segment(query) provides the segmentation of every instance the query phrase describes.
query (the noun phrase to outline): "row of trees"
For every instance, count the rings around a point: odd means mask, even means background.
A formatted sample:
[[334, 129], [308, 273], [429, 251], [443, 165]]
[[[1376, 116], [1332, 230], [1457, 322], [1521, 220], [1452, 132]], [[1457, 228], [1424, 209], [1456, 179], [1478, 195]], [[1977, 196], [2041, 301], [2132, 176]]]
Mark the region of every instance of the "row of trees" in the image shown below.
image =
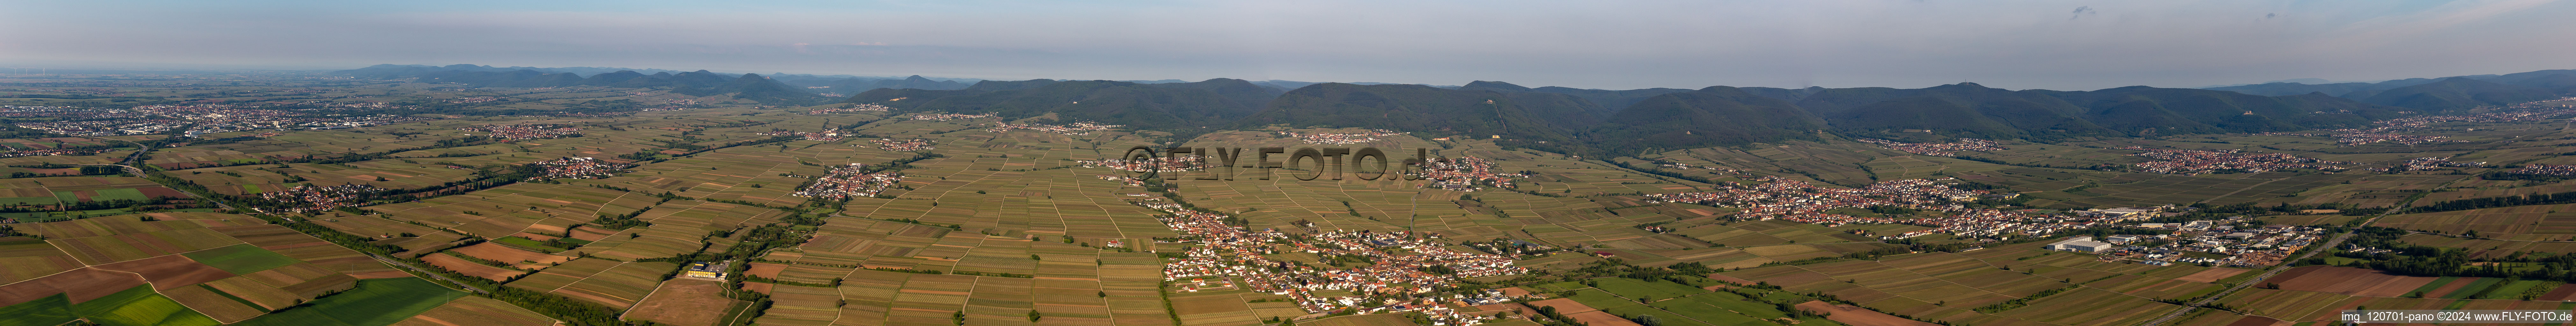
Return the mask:
[[2445, 201], [2414, 207], [2406, 212], [2413, 213], [2452, 211], [2514, 206], [2576, 203], [2576, 191], [2547, 194], [2530, 194], [2524, 195], [2475, 198]]

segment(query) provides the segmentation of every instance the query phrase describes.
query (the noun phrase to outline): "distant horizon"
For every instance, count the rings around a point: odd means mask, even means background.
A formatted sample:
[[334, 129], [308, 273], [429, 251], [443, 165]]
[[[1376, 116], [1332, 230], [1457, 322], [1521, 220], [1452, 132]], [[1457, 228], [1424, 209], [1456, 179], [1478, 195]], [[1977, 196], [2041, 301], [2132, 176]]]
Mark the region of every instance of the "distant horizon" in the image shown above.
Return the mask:
[[[1663, 86], [1632, 88], [1599, 88], [1538, 84], [1505, 80], [1479, 79], [1451, 84], [1410, 82], [1352, 81], [1316, 81], [1230, 77], [1138, 79], [1031, 78], [1027, 79], [998, 79], [969, 77], [937, 76], [926, 74], [878, 75], [846, 73], [806, 73], [779, 71], [765, 72], [731, 72], [706, 69], [645, 68], [604, 66], [540, 66], [456, 63], [441, 64], [419, 63], [382, 63], [386, 65], [410, 65], [439, 67], [462, 64], [501, 68], [515, 67], [545, 69], [580, 68], [620, 69], [625, 70], [692, 71], [704, 70], [727, 75], [754, 74], [769, 76], [778, 74], [805, 75], [830, 78], [890, 78], [897, 79], [915, 76], [938, 80], [1014, 81], [1036, 79], [1049, 79], [1063, 81], [1097, 80], [1118, 81], [1144, 81], [1177, 80], [1184, 82], [1199, 82], [1217, 78], [1239, 79], [1256, 82], [1264, 82], [1272, 80], [1318, 83], [1383, 84], [1405, 84], [1447, 87], [1459, 87], [1474, 81], [1503, 82], [1531, 88], [1546, 87], [1564, 87], [1580, 89], [1621, 90], [1658, 88], [1695, 89], [1717, 86], [1740, 87], [1765, 87], [1789, 89], [1801, 89], [1809, 86], [1725, 85]], [[327, 72], [363, 68], [376, 65], [372, 64], [346, 68], [312, 68], [308, 69], [235, 67], [226, 69], [219, 66], [190, 68], [165, 66], [159, 67], [79, 67], [48, 67], [16, 66], [0, 62], [0, 74], [18, 73], [18, 69], [129, 70], [134, 71], [290, 71]], [[1984, 87], [2012, 90], [2040, 89], [2066, 91], [2089, 91], [2114, 88], [2142, 86], [2164, 88], [2196, 89], [2290, 82], [2302, 79], [2323, 79], [2311, 77], [2304, 77], [2255, 82], [2245, 82], [2191, 86], [2134, 85], [2079, 89], [2029, 88], [2000, 87], [1977, 81], [1968, 81], [1916, 86], [1855, 86], [1841, 87], [1817, 85], [1810, 86], [1828, 88], [1856, 88], [1879, 87], [1902, 89], [1916, 89], [1963, 83], [1974, 83]], [[2455, 77], [2497, 75], [2545, 70], [2576, 69], [2572, 68], [2547, 68], [2534, 70], [2434, 76], [2414, 76], [2380, 79], [2354, 80], [2328, 80], [2324, 83], [2303, 83], [2308, 84], [2345, 83], [2375, 83], [2416, 78], [2435, 79]]]
[[213, 3], [111, 2], [29, 2], [13, 8], [39, 14], [0, 22], [0, 29], [46, 32], [0, 34], [0, 57], [15, 66], [321, 70], [389, 63], [471, 62], [534, 66], [690, 67], [694, 70], [866, 75], [912, 74], [995, 80], [1050, 78], [1135, 80], [1228, 78], [1446, 84], [1485, 79], [1589, 89], [1631, 89], [1688, 85], [1739, 85], [1788, 88], [1913, 87], [1970, 82], [2010, 89], [2098, 89], [2137, 85], [2184, 88], [2289, 79], [2378, 80], [2498, 73], [2576, 67], [2576, 43], [2545, 41], [2576, 38], [2553, 18], [2576, 13], [2576, 2], [2535, 0], [2169, 1], [1980, 1], [1621, 2], [1463, 1], [1405, 2], [1008, 2], [800, 1], [747, 3], [474, 0], [433, 3], [324, 2], [288, 0]]

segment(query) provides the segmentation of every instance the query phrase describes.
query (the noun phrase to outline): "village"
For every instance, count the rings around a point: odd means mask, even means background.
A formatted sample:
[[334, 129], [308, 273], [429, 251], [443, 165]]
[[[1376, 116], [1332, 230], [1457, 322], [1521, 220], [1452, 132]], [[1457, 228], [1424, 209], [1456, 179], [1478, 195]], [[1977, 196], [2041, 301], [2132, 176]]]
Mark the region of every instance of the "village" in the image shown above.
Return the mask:
[[903, 177], [900, 173], [890, 172], [866, 173], [868, 164], [850, 163], [846, 165], [831, 168], [822, 176], [816, 177], [807, 185], [792, 195], [839, 200], [860, 197], [873, 197], [901, 182]]
[[1074, 161], [1079, 165], [1086, 168], [1097, 167], [1108, 168], [1131, 172], [1176, 172], [1202, 170], [1209, 166], [1204, 156], [1191, 155], [1176, 157], [1151, 157], [1140, 160], [1108, 159]]
[[[1953, 179], [1913, 179], [1885, 181], [1860, 189], [1824, 188], [1783, 177], [1761, 178], [1762, 184], [1748, 187], [1722, 186], [1721, 191], [1648, 195], [1658, 201], [1683, 202], [1745, 208], [1729, 218], [1737, 220], [1779, 220], [1835, 226], [1858, 224], [1908, 224], [1933, 228], [1893, 234], [1854, 233], [1890, 240], [1944, 233], [1965, 238], [2009, 239], [2051, 235], [2070, 230], [2142, 228], [2175, 230], [2169, 233], [2111, 236], [2097, 240], [2091, 236], [2075, 237], [2048, 244], [2050, 250], [2070, 250], [2102, 254], [2104, 261], [2126, 261], [2160, 265], [2183, 263], [2219, 266], [2267, 266], [2281, 263], [2289, 255], [2315, 241], [2324, 232], [2322, 228], [2279, 225], [2240, 228], [2235, 225], [2245, 218], [2168, 223], [2125, 224], [2132, 221], [2175, 214], [2171, 211], [2188, 209], [2169, 206], [2096, 209], [2059, 213], [2046, 211], [1969, 208], [1960, 203], [1981, 198], [2008, 197], [1979, 190], [1959, 190], [1939, 182]], [[1933, 216], [1855, 216], [1830, 212], [1836, 209], [1881, 207], [1942, 212]]]
[[564, 137], [578, 137], [580, 129], [561, 124], [514, 124], [512, 125], [482, 125], [460, 128], [460, 130], [488, 132], [491, 137], [515, 141], [520, 140], [545, 139]]
[[796, 136], [803, 140], [826, 141], [840, 141], [844, 135], [835, 131], [811, 132], [777, 131], [775, 132], [766, 132], [754, 133], [758, 135], [779, 136]]
[[1113, 129], [1124, 125], [1109, 125], [1085, 121], [1064, 125], [1029, 124], [997, 123], [995, 127], [986, 130], [995, 133], [1007, 132], [1014, 129], [1023, 129], [1070, 135], [1089, 135], [1091, 131], [1101, 131]]
[[2468, 142], [2463, 140], [2447, 140], [2445, 136], [2429, 136], [2383, 133], [2344, 133], [2332, 135], [2339, 145], [2350, 146], [2384, 142], [2405, 145], [2418, 145], [2439, 142]]
[[2353, 162], [2329, 161], [2279, 153], [2251, 153], [2238, 150], [2206, 150], [2158, 149], [2135, 146], [2117, 148], [2144, 152], [2130, 155], [2150, 158], [2159, 160], [2134, 164], [2141, 172], [2168, 174], [2196, 175], [2210, 173], [2235, 172], [2267, 172], [2300, 169], [2338, 171], [2347, 169], [2330, 165], [2349, 165]]
[[186, 127], [189, 123], [181, 120], [161, 119], [137, 119], [135, 120], [102, 120], [80, 121], [32, 122], [14, 123], [18, 127], [68, 135], [85, 136], [108, 136], [162, 134], [176, 132]]
[[1373, 129], [1368, 132], [1362, 133], [1316, 133], [1278, 132], [1282, 136], [1300, 139], [1306, 143], [1312, 144], [1339, 145], [1355, 144], [1378, 141], [1377, 136], [1391, 136], [1409, 134], [1390, 130]]
[[[288, 213], [307, 213], [333, 210], [343, 206], [361, 203], [367, 196], [383, 189], [368, 184], [348, 184], [329, 186], [317, 186], [308, 184], [282, 190], [260, 193], [259, 197], [268, 201], [293, 205], [282, 210]], [[266, 208], [252, 208], [257, 211], [268, 212]]]
[[1487, 187], [1511, 189], [1517, 189], [1516, 178], [1528, 177], [1519, 173], [1505, 174], [1493, 170], [1493, 164], [1489, 161], [1475, 156], [1464, 156], [1457, 158], [1438, 158], [1423, 163], [1420, 168], [1407, 171], [1422, 179], [1432, 180], [1423, 187], [1457, 191], [1473, 192]]
[[48, 106], [0, 106], [0, 118], [52, 118], [60, 120], [124, 119], [139, 119], [148, 118], [149, 114], [122, 109], [101, 109], [74, 107]]
[[589, 157], [570, 157], [529, 163], [539, 169], [538, 175], [530, 180], [556, 179], [560, 178], [583, 179], [600, 179], [614, 176], [626, 166], [612, 163]]
[[[2007, 238], [2048, 234], [2063, 230], [2109, 226], [2128, 217], [2078, 216], [2061, 216], [2018, 210], [1971, 208], [1961, 204], [1983, 198], [2012, 196], [1993, 194], [1987, 191], [1954, 189], [1945, 182], [1956, 178], [1888, 180], [1862, 188], [1826, 188], [1784, 177], [1773, 176], [1759, 179], [1761, 184], [1750, 186], [1720, 185], [1719, 191], [1647, 195], [1654, 201], [1691, 203], [1716, 206], [1740, 207], [1745, 209], [1729, 218], [1737, 220], [1778, 220], [1834, 226], [1857, 224], [1909, 224], [1933, 228], [1888, 235], [1864, 234], [1884, 239], [1901, 239], [1934, 234], [1949, 234], [1963, 237]], [[1836, 209], [1890, 207], [1913, 211], [1939, 211], [1941, 216], [1856, 216], [1830, 212]]]
[[918, 151], [935, 149], [932, 145], [931, 141], [924, 139], [898, 140], [890, 139], [879, 139], [870, 141], [870, 142], [878, 145], [878, 148], [891, 151]]
[[2395, 166], [2384, 168], [2371, 168], [2367, 170], [2378, 172], [2401, 171], [2424, 170], [2445, 167], [2474, 167], [2483, 166], [2487, 162], [2455, 162], [2446, 157], [2417, 157]]
[[814, 110], [807, 112], [807, 114], [823, 114], [848, 113], [887, 112], [892, 108], [872, 103], [864, 103], [862, 104], [852, 104], [836, 107]]
[[1857, 141], [1875, 144], [1888, 148], [1920, 155], [1943, 156], [1955, 156], [1957, 151], [1994, 151], [2007, 149], [1999, 143], [1988, 140], [1971, 138], [1961, 138], [1949, 143], [1907, 143], [1876, 139], [1861, 138]]
[[[1474, 325], [1494, 318], [1458, 312], [1450, 305], [1500, 301], [1501, 291], [1488, 291], [1442, 296], [1432, 293], [1459, 279], [1528, 273], [1526, 269], [1514, 265], [1511, 257], [1447, 249], [1439, 236], [1401, 232], [1346, 231], [1342, 230], [1293, 236], [1270, 229], [1257, 232], [1231, 222], [1239, 219], [1224, 214], [1188, 209], [1173, 203], [1149, 201], [1136, 204], [1170, 215], [1157, 218], [1182, 235], [1180, 243], [1191, 245], [1180, 257], [1165, 261], [1166, 282], [1180, 282], [1179, 292], [1240, 289], [1289, 296], [1289, 300], [1310, 313], [1330, 313], [1348, 309], [1361, 314], [1417, 312], [1446, 325]], [[1324, 258], [1327, 262], [1273, 261], [1273, 255], [1298, 251]]]
[[946, 121], [958, 119], [968, 119], [989, 118], [996, 117], [996, 114], [988, 113], [983, 114], [917, 114], [910, 116], [909, 120], [919, 120]]
[[2520, 169], [2515, 173], [2542, 175], [2569, 176], [2576, 176], [2576, 165], [2556, 165], [2533, 164], [2529, 165], [2525, 165]]

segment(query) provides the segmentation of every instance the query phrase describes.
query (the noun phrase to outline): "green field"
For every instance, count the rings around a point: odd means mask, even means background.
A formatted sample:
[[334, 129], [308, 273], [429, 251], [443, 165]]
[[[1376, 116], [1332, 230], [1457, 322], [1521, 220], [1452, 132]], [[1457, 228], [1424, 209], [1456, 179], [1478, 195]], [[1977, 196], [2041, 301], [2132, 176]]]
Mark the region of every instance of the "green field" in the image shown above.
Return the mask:
[[295, 259], [270, 251], [259, 248], [247, 243], [228, 246], [182, 254], [191, 259], [236, 274], [244, 274], [296, 263]]
[[0, 308], [0, 325], [12, 326], [33, 325], [58, 325], [71, 321], [76, 318], [71, 314], [68, 296], [62, 294], [56, 294], [31, 301], [12, 305]]
[[443, 304], [468, 293], [443, 287], [418, 278], [362, 279], [356, 288], [312, 301], [304, 305], [242, 321], [233, 325], [250, 326], [268, 325], [289, 326], [376, 326], [389, 325]]
[[58, 198], [49, 196], [47, 197], [0, 197], [0, 205], [50, 205], [56, 203]]
[[205, 315], [185, 307], [175, 301], [152, 291], [151, 285], [143, 285], [93, 300], [72, 305], [70, 309], [72, 313], [97, 324], [111, 326], [193, 326], [197, 325], [212, 326], [221, 324]]

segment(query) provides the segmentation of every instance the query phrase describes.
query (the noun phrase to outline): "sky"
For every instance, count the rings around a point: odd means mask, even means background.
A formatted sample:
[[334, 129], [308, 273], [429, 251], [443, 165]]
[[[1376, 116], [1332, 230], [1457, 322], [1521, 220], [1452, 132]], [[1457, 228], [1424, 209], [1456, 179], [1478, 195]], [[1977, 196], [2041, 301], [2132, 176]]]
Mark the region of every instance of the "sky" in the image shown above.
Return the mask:
[[2010, 0], [1590, 1], [791, 1], [321, 1], [285, 0], [189, 1], [68, 1], [0, 0], [0, 66], [76, 68], [344, 69], [380, 64], [625, 67], [730, 72], [1022, 79], [1196, 80], [1222, 78], [1458, 85], [1479, 79], [1537, 86], [1615, 89], [1712, 86], [1916, 88], [1963, 82], [2013, 89], [2086, 90], [2125, 86], [2194, 87], [2302, 78], [2356, 81], [2576, 69], [2576, 25], [2563, 24], [2576, 3], [2544, 0], [2446, 1], [2333, 0], [2329, 1], [2201, 0], [2111, 1]]

